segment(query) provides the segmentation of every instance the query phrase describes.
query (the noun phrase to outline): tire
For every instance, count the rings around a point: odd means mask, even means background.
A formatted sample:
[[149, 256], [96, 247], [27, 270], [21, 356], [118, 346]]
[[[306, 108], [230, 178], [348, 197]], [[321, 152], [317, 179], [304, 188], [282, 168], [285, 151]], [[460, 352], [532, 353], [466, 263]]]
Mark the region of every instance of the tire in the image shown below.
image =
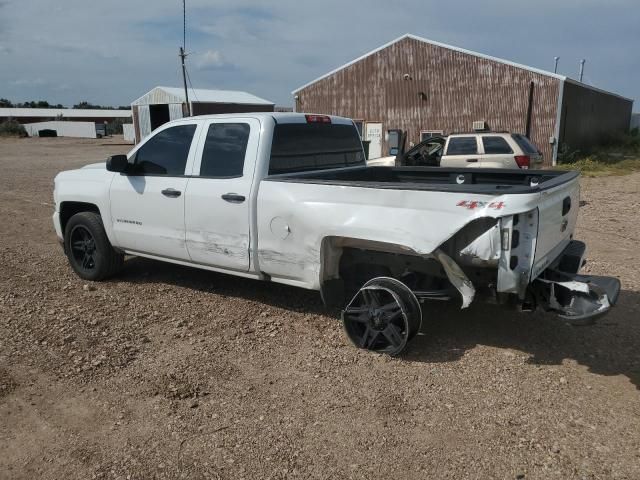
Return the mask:
[[93, 212], [82, 212], [74, 215], [69, 219], [65, 228], [65, 251], [71, 267], [80, 278], [92, 281], [100, 281], [117, 273], [122, 267], [124, 260], [124, 255], [116, 251], [112, 246], [106, 234], [100, 215]]

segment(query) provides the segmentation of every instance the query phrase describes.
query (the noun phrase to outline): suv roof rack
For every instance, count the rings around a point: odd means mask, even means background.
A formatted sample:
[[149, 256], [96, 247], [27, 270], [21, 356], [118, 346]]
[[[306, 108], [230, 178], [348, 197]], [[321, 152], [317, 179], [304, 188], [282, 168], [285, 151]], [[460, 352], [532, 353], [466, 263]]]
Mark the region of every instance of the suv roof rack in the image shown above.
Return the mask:
[[477, 131], [466, 131], [452, 132], [448, 134], [451, 135], [458, 135], [487, 134], [498, 133], [506, 134], [510, 134], [514, 133], [509, 131], [503, 130], [504, 131], [490, 130], [479, 130]]

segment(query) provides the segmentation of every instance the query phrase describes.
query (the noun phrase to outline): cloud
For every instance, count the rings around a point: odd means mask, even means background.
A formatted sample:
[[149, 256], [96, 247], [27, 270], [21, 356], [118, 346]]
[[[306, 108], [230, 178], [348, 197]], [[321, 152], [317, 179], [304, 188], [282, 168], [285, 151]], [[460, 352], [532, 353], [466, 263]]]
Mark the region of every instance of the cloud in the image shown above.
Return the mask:
[[22, 78], [20, 79], [11, 80], [9, 83], [14, 86], [23, 87], [36, 87], [46, 85], [48, 82], [42, 78]]
[[[631, 97], [640, 97], [640, 56], [629, 54], [640, 41], [640, 8], [637, 0], [610, 0], [604, 9], [601, 0], [542, 0], [528, 3], [503, 0], [440, 2], [436, 0], [399, 0], [392, 6], [379, 0], [325, 0], [321, 2], [242, 0], [188, 0], [187, 11], [187, 66], [194, 86], [248, 91], [283, 105], [292, 105], [291, 91], [317, 77], [364, 54], [407, 32], [542, 69], [553, 69], [553, 56], [561, 56], [560, 73], [577, 76], [579, 58], [587, 58], [587, 78], [599, 87]], [[0, 95], [16, 101], [32, 100], [34, 96], [56, 103], [73, 104], [83, 99], [102, 104], [126, 104], [158, 84], [181, 86], [182, 80], [177, 49], [182, 45], [182, 3], [175, 0], [154, 0], [152, 9], [147, 3], [116, 0], [109, 2], [22, 0], [0, 0]], [[41, 18], [44, 10], [47, 19], [34, 29], [33, 18]]]
[[217, 50], [207, 50], [206, 52], [197, 56], [195, 63], [196, 67], [200, 70], [206, 70], [227, 69], [233, 66], [233, 65], [226, 61], [221, 52]]

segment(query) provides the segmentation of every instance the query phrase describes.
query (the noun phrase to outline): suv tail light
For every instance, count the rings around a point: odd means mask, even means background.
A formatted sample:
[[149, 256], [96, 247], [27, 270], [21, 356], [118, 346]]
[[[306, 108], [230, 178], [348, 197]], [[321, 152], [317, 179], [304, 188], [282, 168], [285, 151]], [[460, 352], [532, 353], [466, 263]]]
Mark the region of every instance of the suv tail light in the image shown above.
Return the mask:
[[323, 115], [305, 115], [305, 116], [307, 123], [325, 123], [329, 124], [331, 123], [331, 119], [329, 116]]
[[528, 169], [530, 166], [530, 157], [527, 155], [516, 155], [514, 158], [519, 168], [524, 169]]

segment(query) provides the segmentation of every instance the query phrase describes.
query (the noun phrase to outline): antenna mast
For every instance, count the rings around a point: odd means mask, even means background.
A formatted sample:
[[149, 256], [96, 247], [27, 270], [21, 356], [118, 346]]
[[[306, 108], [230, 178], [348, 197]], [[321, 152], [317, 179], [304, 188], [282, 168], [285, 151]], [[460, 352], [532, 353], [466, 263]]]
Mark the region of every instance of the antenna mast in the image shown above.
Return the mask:
[[186, 0], [183, 0], [183, 45], [179, 51], [179, 56], [181, 60], [185, 98], [186, 103], [187, 117], [191, 117], [191, 108], [188, 95], [187, 83], [186, 74], [185, 59], [187, 55], [185, 52], [186, 44], [186, 6], [185, 4]]

